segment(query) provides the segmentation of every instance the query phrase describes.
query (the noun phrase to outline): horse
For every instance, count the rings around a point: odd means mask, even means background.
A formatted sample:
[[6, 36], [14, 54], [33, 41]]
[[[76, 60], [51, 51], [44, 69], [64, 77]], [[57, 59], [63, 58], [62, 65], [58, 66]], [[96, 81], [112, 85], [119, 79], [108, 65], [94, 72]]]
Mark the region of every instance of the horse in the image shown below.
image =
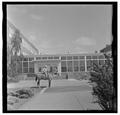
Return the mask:
[[49, 88], [51, 85], [51, 80], [53, 79], [50, 78], [50, 74], [39, 73], [41, 74], [37, 74], [35, 80], [37, 82], [37, 86], [41, 85], [40, 84], [40, 80], [48, 80], [49, 84]]

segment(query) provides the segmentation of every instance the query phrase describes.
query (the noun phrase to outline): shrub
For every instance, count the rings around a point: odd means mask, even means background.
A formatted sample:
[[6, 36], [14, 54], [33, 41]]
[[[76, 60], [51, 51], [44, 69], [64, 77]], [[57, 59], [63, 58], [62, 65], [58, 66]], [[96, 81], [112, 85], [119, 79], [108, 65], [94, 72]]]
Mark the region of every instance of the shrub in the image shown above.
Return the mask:
[[94, 84], [93, 87], [93, 94], [96, 98], [97, 96], [97, 101], [95, 102], [99, 103], [99, 104], [103, 110], [116, 110], [116, 106], [115, 108], [116, 102], [115, 88], [113, 84], [113, 63], [109, 56], [105, 55], [106, 60], [104, 65], [100, 66], [93, 64], [92, 69], [93, 70], [89, 73], [91, 74], [90, 82]]
[[14, 92], [11, 92], [7, 95], [20, 98], [28, 98], [33, 96], [33, 92], [31, 90], [27, 89], [20, 89]]

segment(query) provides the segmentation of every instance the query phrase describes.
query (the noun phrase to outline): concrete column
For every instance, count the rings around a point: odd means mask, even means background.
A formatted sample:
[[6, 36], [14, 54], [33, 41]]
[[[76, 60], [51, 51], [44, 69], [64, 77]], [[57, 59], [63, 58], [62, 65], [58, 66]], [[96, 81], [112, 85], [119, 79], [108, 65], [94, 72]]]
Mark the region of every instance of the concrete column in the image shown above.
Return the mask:
[[60, 75], [61, 77], [61, 62], [59, 62], [58, 67], [58, 72]]
[[86, 55], [85, 57], [85, 72], [87, 72], [87, 61], [86, 63], [87, 59], [86, 61]]
[[35, 74], [36, 73], [38, 73], [38, 63], [34, 63]]
[[22, 75], [23, 73], [23, 60], [21, 61], [22, 65]]

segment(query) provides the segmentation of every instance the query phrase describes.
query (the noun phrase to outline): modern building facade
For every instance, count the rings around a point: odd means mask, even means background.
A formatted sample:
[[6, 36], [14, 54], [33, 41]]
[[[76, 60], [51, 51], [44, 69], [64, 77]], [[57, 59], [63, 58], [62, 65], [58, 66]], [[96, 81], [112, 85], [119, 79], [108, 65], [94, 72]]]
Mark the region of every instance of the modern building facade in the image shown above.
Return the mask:
[[103, 65], [105, 63], [105, 59], [104, 55], [100, 53], [98, 54], [99, 53], [95, 53], [93, 54], [66, 54], [50, 55], [30, 55], [24, 56], [26, 57], [22, 60], [21, 61], [21, 67], [19, 68], [20, 72], [24, 74], [33, 73], [41, 73], [42, 68], [46, 65], [48, 66], [49, 72], [54, 73], [59, 73], [59, 76], [65, 76], [66, 74], [73, 75], [73, 73], [89, 72], [91, 68], [91, 62], [92, 62], [98, 65]]
[[104, 53], [97, 53], [89, 54], [91, 53], [81, 54], [65, 54], [47, 55], [39, 55], [38, 49], [31, 43], [29, 41], [26, 37], [24, 37], [22, 33], [11, 23], [8, 20], [7, 25], [7, 45], [11, 44], [10, 43], [10, 40], [12, 36], [12, 34], [16, 31], [14, 30], [18, 30], [20, 33], [21, 39], [22, 37], [21, 51], [24, 56], [24, 58], [20, 60], [19, 61], [17, 68], [16, 68], [18, 73], [21, 74], [37, 73], [41, 73], [42, 68], [43, 68], [46, 64], [48, 68], [50, 73], [55, 74], [59, 74], [59, 76], [63, 76], [77, 74], [83, 72], [89, 72], [91, 68], [91, 64], [94, 63], [98, 65], [103, 65], [105, 62], [105, 58], [103, 54]]

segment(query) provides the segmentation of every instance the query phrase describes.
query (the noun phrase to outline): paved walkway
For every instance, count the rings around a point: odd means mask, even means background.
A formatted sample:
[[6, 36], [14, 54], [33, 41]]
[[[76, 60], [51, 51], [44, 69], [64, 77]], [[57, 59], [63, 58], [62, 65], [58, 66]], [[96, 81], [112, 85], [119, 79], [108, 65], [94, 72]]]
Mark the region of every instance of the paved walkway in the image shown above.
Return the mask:
[[[86, 85], [86, 84], [90, 86], [88, 83], [88, 81], [86, 80], [79, 81], [74, 79], [71, 79], [67, 80], [52, 80], [51, 83], [51, 87], [62, 86], [73, 86]], [[7, 88], [18, 88], [27, 87], [31, 87], [36, 86], [36, 82], [33, 80], [21, 80], [20, 82], [14, 83], [9, 83], [7, 84]], [[48, 81], [46, 80], [42, 80], [41, 83], [41, 85], [48, 86]]]
[[[98, 104], [91, 103], [93, 102], [93, 96], [91, 94], [92, 88], [88, 85], [87, 81], [83, 81], [71, 80], [53, 80], [52, 83], [52, 87], [50, 88], [43, 89], [42, 93], [40, 93], [35, 96], [22, 106], [18, 109], [21, 110], [99, 110], [100, 108]], [[42, 86], [44, 83], [48, 84], [46, 82], [42, 82]]]
[[7, 88], [18, 88], [27, 87], [31, 87], [36, 86], [36, 82], [32, 80], [21, 80], [20, 82], [14, 83], [7, 83]]
[[21, 110], [82, 110], [95, 109], [99, 109], [98, 104], [97, 106], [94, 104], [90, 104], [90, 101], [92, 97], [90, 96], [90, 92], [74, 93], [66, 92], [68, 93], [58, 93], [50, 94], [52, 93], [48, 94], [48, 93], [43, 94], [39, 94], [32, 99], [32, 100], [25, 104], [20, 108], [18, 109]]

